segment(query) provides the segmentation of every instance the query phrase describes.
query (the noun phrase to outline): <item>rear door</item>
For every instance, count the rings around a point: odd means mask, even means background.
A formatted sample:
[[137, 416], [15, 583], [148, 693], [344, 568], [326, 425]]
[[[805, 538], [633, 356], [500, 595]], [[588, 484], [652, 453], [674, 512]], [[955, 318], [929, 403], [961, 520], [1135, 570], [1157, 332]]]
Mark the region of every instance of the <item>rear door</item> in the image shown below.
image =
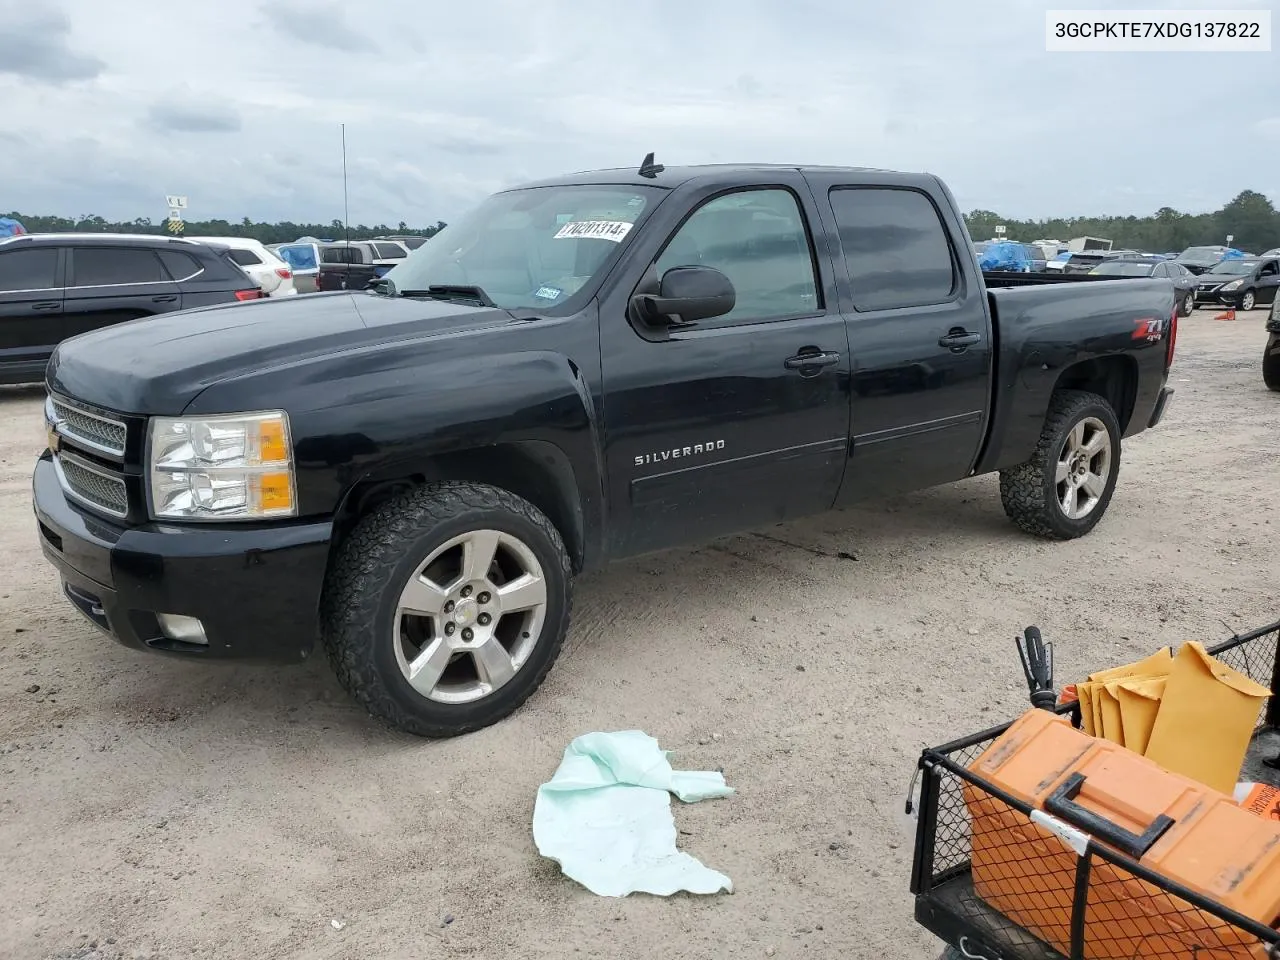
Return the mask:
[[0, 381], [27, 374], [40, 380], [44, 363], [65, 334], [63, 319], [62, 248], [44, 244], [5, 249], [0, 246]]
[[943, 192], [933, 193], [887, 176], [879, 183], [843, 183], [837, 174], [809, 175], [821, 190], [835, 223], [840, 256], [848, 280], [841, 290], [853, 363], [851, 411], [852, 455], [839, 500], [845, 502], [931, 486], [968, 476], [979, 452], [986, 424], [993, 353], [985, 291], [975, 270], [962, 268], [966, 235]]
[[68, 247], [67, 285], [63, 303], [68, 337], [139, 317], [178, 310], [182, 307], [180, 289], [165, 271], [155, 249], [105, 244], [101, 246], [74, 246]]

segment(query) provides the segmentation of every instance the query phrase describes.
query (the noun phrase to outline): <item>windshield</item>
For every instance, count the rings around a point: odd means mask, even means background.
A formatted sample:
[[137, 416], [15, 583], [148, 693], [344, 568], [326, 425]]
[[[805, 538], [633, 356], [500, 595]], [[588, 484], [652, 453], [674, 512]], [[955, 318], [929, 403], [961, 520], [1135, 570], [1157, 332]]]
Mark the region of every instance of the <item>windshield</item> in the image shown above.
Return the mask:
[[1256, 266], [1256, 261], [1249, 261], [1238, 259], [1224, 260], [1216, 264], [1207, 273], [1214, 274], [1245, 275], [1252, 273]]
[[1186, 249], [1179, 255], [1179, 259], [1210, 260], [1215, 260], [1220, 258], [1223, 252], [1220, 248], [1210, 247], [1192, 247]]
[[566, 185], [522, 189], [493, 195], [409, 255], [384, 276], [392, 283], [387, 293], [412, 296], [426, 294], [432, 286], [480, 289], [494, 305], [505, 308], [546, 308], [568, 300], [598, 274], [638, 219], [660, 197], [660, 188], [619, 185]]
[[1100, 264], [1088, 272], [1093, 275], [1104, 275], [1126, 277], [1145, 277], [1150, 275], [1154, 267], [1152, 263], [1129, 261], [1113, 261]]

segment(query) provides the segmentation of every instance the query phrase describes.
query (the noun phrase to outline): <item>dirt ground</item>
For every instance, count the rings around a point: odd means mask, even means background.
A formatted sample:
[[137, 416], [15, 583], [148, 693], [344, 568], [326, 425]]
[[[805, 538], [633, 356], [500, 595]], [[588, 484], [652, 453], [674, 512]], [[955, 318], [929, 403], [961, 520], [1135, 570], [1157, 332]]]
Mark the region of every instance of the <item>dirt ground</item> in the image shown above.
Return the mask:
[[[1280, 617], [1273, 589], [1278, 553], [1270, 513], [1280, 496], [1275, 434], [1280, 401], [1260, 381], [1263, 310], [1229, 324], [1201, 310], [1182, 323], [1172, 382], [1178, 392], [1164, 425], [1125, 444], [1120, 484], [1106, 520], [1083, 541], [1050, 545], [1022, 536], [1004, 519], [992, 477], [624, 564], [581, 582], [573, 635], [544, 688], [512, 719], [469, 737], [433, 744], [386, 731], [349, 703], [321, 660], [291, 669], [187, 664], [131, 652], [104, 639], [67, 604], [38, 548], [29, 502], [29, 471], [43, 444], [39, 390], [0, 389], [0, 555], [5, 556], [0, 617], [0, 956], [113, 958], [744, 957], [936, 958], [940, 945], [913, 925], [908, 890], [912, 827], [902, 808], [918, 750], [1019, 712], [1026, 701], [1011, 638], [1030, 623], [1055, 640], [1060, 683], [1184, 639], [1214, 639]], [[635, 728], [656, 736], [680, 769], [722, 769], [737, 795], [674, 810], [683, 847], [735, 881], [733, 896], [597, 899], [538, 857], [530, 836], [533, 798], [572, 738], [587, 731]]]

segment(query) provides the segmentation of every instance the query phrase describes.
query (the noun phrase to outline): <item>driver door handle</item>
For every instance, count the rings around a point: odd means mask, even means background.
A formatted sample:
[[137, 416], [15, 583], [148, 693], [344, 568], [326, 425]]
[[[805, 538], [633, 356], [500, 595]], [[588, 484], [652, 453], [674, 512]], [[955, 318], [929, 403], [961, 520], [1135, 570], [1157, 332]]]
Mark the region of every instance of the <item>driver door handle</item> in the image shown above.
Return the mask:
[[802, 370], [808, 368], [818, 368], [833, 365], [840, 361], [840, 354], [836, 352], [815, 352], [811, 353], [803, 353], [790, 357], [784, 361], [784, 365], [787, 369], [796, 370]]
[[959, 352], [979, 342], [983, 337], [978, 333], [971, 333], [962, 328], [953, 328], [949, 333], [938, 340], [940, 346]]

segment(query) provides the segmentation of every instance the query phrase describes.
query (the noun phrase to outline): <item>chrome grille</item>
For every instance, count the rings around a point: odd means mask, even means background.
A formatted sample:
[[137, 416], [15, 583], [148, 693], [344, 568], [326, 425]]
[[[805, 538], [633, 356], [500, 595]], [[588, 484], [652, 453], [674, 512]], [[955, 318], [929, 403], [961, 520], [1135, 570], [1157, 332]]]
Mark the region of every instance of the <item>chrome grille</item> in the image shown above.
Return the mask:
[[123, 477], [64, 452], [55, 456], [54, 460], [64, 491], [70, 496], [93, 508], [116, 517], [123, 518], [128, 514], [127, 488]]
[[126, 447], [127, 429], [123, 422], [85, 409], [61, 398], [50, 397], [50, 406], [57, 432], [69, 440], [90, 450], [123, 459]]

